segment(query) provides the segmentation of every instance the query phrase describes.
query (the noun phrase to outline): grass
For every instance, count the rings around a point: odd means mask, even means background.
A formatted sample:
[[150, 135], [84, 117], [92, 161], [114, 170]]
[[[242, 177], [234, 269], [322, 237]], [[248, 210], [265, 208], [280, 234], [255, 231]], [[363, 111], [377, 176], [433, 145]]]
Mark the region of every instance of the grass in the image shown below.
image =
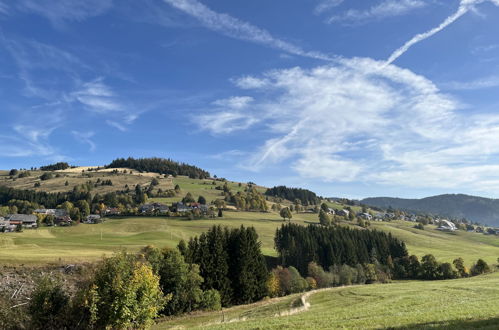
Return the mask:
[[[240, 315], [248, 315], [245, 321], [229, 323], [220, 323], [220, 312], [204, 314], [203, 318], [195, 317], [191, 318], [187, 317], [167, 321], [156, 325], [156, 329], [180, 328], [227, 329], [328, 329], [378, 329], [382, 328], [399, 329], [497, 329], [499, 322], [498, 310], [499, 306], [499, 273], [492, 274], [465, 279], [427, 282], [421, 281], [409, 281], [370, 285], [336, 288], [312, 294], [308, 301], [311, 306], [307, 311], [288, 316], [276, 317], [261, 309], [259, 305], [240, 306], [236, 312]], [[266, 306], [266, 310], [276, 310], [272, 304], [280, 304], [281, 308], [290, 302], [295, 297], [285, 297]], [[234, 313], [230, 308], [226, 313]]]
[[[20, 189], [24, 189], [51, 192], [63, 192], [72, 190], [74, 186], [84, 184], [91, 180], [93, 184], [98, 180], [112, 180], [113, 186], [103, 186], [99, 185], [93, 188], [92, 193], [104, 194], [109, 192], [125, 190], [127, 185], [130, 190], [133, 190], [135, 185], [139, 184], [145, 188], [150, 184], [153, 178], [157, 179], [159, 183], [153, 191], [155, 192], [159, 189], [166, 190], [171, 190], [178, 184], [181, 189], [181, 193], [175, 197], [167, 198], [151, 198], [150, 202], [160, 202], [169, 204], [180, 201], [184, 197], [187, 192], [191, 193], [196, 200], [201, 194], [209, 202], [221, 197], [221, 191], [214, 188], [218, 186], [223, 186], [224, 182], [207, 179], [191, 179], [184, 176], [180, 176], [173, 178], [166, 178], [156, 173], [140, 173], [137, 171], [126, 169], [119, 169], [120, 173], [116, 174], [110, 172], [112, 169], [104, 169], [97, 171], [87, 171], [88, 167], [82, 167], [80, 168], [70, 169], [63, 171], [52, 171], [54, 178], [44, 181], [40, 180], [40, 176], [47, 172], [41, 171], [29, 171], [31, 176], [23, 178], [12, 178], [8, 175], [8, 171], [0, 171], [0, 185]], [[227, 181], [227, 183], [232, 192], [242, 191], [246, 188], [247, 184]], [[265, 187], [257, 186], [257, 190], [263, 193], [267, 190]], [[41, 187], [35, 187], [35, 183], [39, 183]], [[125, 170], [128, 173], [121, 173]], [[57, 175], [61, 177], [54, 177]], [[68, 182], [67, 186], [64, 184]]]
[[237, 322], [242, 320], [251, 319], [270, 318], [283, 312], [288, 310], [298, 303], [301, 295], [295, 294], [286, 297], [266, 300], [248, 305], [242, 305], [229, 308], [216, 312], [200, 312], [186, 315], [170, 319], [155, 325], [152, 329], [179, 328], [205, 327], [212, 325], [218, 325], [222, 322]]
[[[32, 230], [28, 229], [21, 233], [8, 233], [0, 235], [0, 262], [8, 264], [40, 264], [57, 261], [65, 262], [92, 261], [124, 248], [132, 252], [137, 251], [147, 245], [174, 247], [182, 239], [187, 239], [200, 234], [214, 225], [237, 227], [242, 225], [255, 227], [262, 243], [262, 250], [265, 255], [276, 256], [273, 244], [275, 230], [283, 224], [282, 218], [275, 212], [226, 212], [223, 218], [190, 221], [178, 218], [154, 217], [134, 217], [112, 218], [101, 224], [93, 225], [86, 224], [70, 227], [43, 227]], [[413, 229], [413, 223], [398, 221], [391, 222], [372, 222], [372, 228], [389, 232], [406, 242], [410, 254], [421, 256], [431, 253], [441, 262], [453, 260], [461, 256], [469, 267], [479, 258], [483, 258], [490, 264], [496, 263], [499, 253], [499, 238], [476, 233], [459, 232], [447, 233], [438, 231], [432, 226], [426, 226], [426, 230]], [[308, 222], [317, 222], [317, 215], [308, 213], [293, 214], [292, 222], [304, 225]]]
[[452, 262], [455, 258], [460, 257], [464, 259], [466, 264], [470, 265], [480, 257], [489, 263], [496, 263], [499, 256], [499, 237], [492, 235], [487, 235], [476, 233], [471, 233], [462, 231], [450, 232], [444, 232], [436, 230], [436, 226], [429, 225], [425, 226], [425, 230], [413, 229], [414, 223], [403, 221], [393, 221], [391, 222], [372, 222], [372, 227], [376, 229], [392, 233], [396, 237], [404, 241], [406, 244], [410, 254], [414, 254], [421, 257], [426, 254], [433, 254], [440, 262]]
[[[225, 212], [224, 218], [190, 221], [177, 218], [155, 217], [134, 217], [112, 218], [101, 224], [92, 225], [88, 224], [82, 224], [71, 227], [42, 227], [38, 229], [26, 230], [21, 233], [8, 233], [0, 235], [0, 262], [6, 264], [40, 264], [57, 261], [72, 263], [80, 261], [91, 261], [124, 248], [130, 251], [137, 251], [147, 245], [174, 247], [182, 239], [187, 239], [206, 231], [214, 225], [220, 225], [232, 227], [238, 227], [242, 225], [255, 227], [261, 240], [263, 253], [269, 255], [277, 255], [272, 245], [275, 231], [283, 222], [277, 213], [243, 212]], [[316, 215], [310, 214], [299, 214], [294, 216], [293, 222], [304, 224], [308, 221], [316, 221]]]

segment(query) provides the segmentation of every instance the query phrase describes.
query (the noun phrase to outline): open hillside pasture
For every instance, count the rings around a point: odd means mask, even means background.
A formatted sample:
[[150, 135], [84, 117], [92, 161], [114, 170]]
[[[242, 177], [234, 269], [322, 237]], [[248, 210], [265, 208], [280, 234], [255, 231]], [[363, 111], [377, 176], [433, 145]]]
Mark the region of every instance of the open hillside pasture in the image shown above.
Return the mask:
[[389, 232], [396, 237], [404, 241], [410, 254], [414, 254], [421, 257], [427, 254], [432, 254], [441, 262], [451, 262], [458, 257], [462, 257], [467, 265], [470, 266], [479, 258], [484, 259], [488, 264], [496, 263], [499, 256], [499, 238], [494, 235], [485, 235], [480, 233], [460, 231], [446, 232], [436, 230], [436, 226], [430, 225], [425, 226], [425, 230], [416, 229], [413, 222], [401, 221], [394, 221], [390, 222], [371, 222], [372, 228]]
[[[13, 232], [0, 235], [0, 262], [6, 264], [18, 264], [22, 263], [37, 264], [52, 262], [72, 263], [76, 262], [97, 260], [103, 256], [124, 249], [131, 252], [135, 252], [148, 245], [153, 245], [159, 247], [175, 247], [181, 239], [187, 240], [206, 231], [214, 225], [237, 227], [242, 225], [255, 227], [261, 240], [263, 253], [269, 255], [276, 255], [273, 245], [275, 230], [284, 222], [277, 213], [245, 212], [225, 212], [224, 218], [218, 218], [206, 220], [188, 220], [176, 218], [156, 217], [133, 217], [111, 218], [100, 224], [81, 224], [70, 227], [43, 227], [36, 229], [26, 230], [20, 233]], [[316, 221], [316, 214], [296, 214], [292, 221], [303, 224], [307, 221]]]
[[[191, 328], [216, 329], [316, 329], [324, 328], [335, 329], [377, 329], [382, 328], [401, 329], [497, 329], [499, 318], [497, 311], [499, 307], [499, 273], [492, 274], [463, 279], [442, 281], [404, 281], [387, 284], [380, 284], [333, 288], [309, 293], [306, 301], [308, 308], [298, 308], [302, 303], [297, 295], [285, 297], [255, 304], [235, 307], [220, 312], [202, 313], [192, 316], [177, 318], [157, 324], [154, 329]], [[292, 315], [288, 315], [287, 310], [292, 310]]]
[[[214, 225], [236, 227], [243, 226], [254, 226], [262, 243], [263, 254], [274, 256], [278, 255], [274, 249], [274, 231], [284, 223], [281, 217], [275, 212], [232, 212], [226, 211], [223, 218], [200, 220], [189, 220], [178, 218], [156, 217], [128, 217], [110, 218], [101, 224], [82, 224], [70, 227], [42, 227], [38, 229], [27, 229], [20, 233], [8, 233], [0, 235], [0, 262], [11, 264], [29, 263], [36, 264], [59, 261], [69, 263], [97, 260], [104, 255], [108, 255], [121, 249], [126, 249], [131, 252], [136, 251], [147, 245], [153, 245], [159, 247], [174, 247], [182, 239], [188, 239], [204, 232]], [[400, 221], [391, 222], [372, 222], [372, 228], [389, 232], [406, 242], [410, 254], [421, 256], [431, 253], [441, 262], [450, 261], [461, 256], [469, 267], [479, 258], [483, 258], [490, 264], [494, 264], [499, 256], [499, 239], [495, 236], [464, 232], [448, 233], [438, 231], [432, 226], [426, 226], [425, 230], [413, 229], [413, 223]], [[317, 214], [305, 213], [293, 214], [292, 222], [305, 225], [312, 222], [318, 223]]]
[[[74, 186], [85, 184], [90, 181], [94, 186], [92, 189], [92, 194], [103, 194], [115, 191], [122, 191], [128, 189], [132, 190], [138, 184], [144, 187], [149, 186], [155, 177], [158, 181], [158, 185], [154, 187], [153, 192], [157, 192], [160, 189], [164, 191], [171, 190], [177, 185], [182, 189], [177, 196], [169, 198], [153, 198], [149, 200], [155, 202], [170, 203], [180, 201], [185, 194], [189, 192], [197, 199], [201, 194], [209, 202], [220, 197], [221, 191], [215, 188], [218, 186], [222, 187], [225, 182], [219, 180], [207, 179], [192, 179], [185, 176], [179, 176], [174, 178], [156, 173], [150, 172], [141, 172], [124, 168], [108, 169], [102, 168], [97, 171], [97, 167], [77, 167], [56, 171], [27, 171], [30, 176], [22, 177], [10, 177], [8, 171], [0, 171], [0, 185], [13, 188], [49, 192], [64, 192], [72, 190]], [[227, 185], [233, 192], [242, 191], [246, 188], [247, 184], [227, 181]], [[51, 173], [53, 178], [46, 180], [41, 180], [40, 176], [45, 173]], [[100, 181], [111, 180], [113, 185], [100, 185]], [[256, 186], [257, 190], [262, 193], [266, 191], [265, 187]], [[112, 171], [118, 170], [118, 174]], [[36, 188], [35, 184], [40, 184]]]

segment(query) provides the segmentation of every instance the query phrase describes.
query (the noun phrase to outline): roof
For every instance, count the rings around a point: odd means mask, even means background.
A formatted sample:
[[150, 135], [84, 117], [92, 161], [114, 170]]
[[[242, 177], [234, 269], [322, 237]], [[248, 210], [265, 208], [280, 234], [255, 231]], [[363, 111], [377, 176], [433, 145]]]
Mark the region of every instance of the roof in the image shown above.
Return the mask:
[[24, 223], [30, 222], [32, 223], [37, 221], [37, 217], [35, 215], [17, 214], [11, 214], [13, 215], [8, 215], [7, 218], [10, 221], [21, 221]]

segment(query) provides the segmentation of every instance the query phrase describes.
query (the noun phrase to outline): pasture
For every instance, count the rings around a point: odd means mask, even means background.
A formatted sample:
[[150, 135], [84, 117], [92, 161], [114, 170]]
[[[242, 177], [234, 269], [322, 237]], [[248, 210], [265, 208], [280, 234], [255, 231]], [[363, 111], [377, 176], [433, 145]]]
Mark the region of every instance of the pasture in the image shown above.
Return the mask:
[[387, 284], [380, 284], [333, 288], [313, 293], [306, 299], [310, 306], [307, 310], [290, 315], [284, 316], [286, 310], [295, 307], [300, 301], [296, 295], [254, 304], [226, 309], [222, 312], [201, 313], [186, 317], [176, 318], [157, 324], [154, 329], [187, 328], [220, 329], [319, 329], [323, 328], [336, 329], [377, 329], [382, 328], [401, 329], [497, 329], [499, 318], [497, 311], [499, 307], [499, 272], [465, 279], [441, 281], [404, 281]]

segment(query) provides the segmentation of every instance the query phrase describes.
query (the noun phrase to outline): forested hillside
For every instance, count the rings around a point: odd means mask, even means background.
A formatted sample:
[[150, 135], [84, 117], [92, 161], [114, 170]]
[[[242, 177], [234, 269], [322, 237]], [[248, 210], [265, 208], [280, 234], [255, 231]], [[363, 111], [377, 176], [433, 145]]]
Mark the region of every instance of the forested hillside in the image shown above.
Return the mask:
[[499, 226], [499, 200], [461, 194], [446, 194], [419, 199], [408, 199], [384, 197], [370, 198], [363, 199], [361, 203], [372, 206], [382, 208], [387, 208], [391, 207], [395, 209], [410, 211], [429, 213], [436, 215], [458, 219], [465, 218], [469, 220], [496, 226]]
[[191, 178], [202, 179], [210, 177], [210, 173], [197, 167], [183, 163], [176, 162], [170, 159], [154, 158], [149, 158], [135, 159], [130, 157], [126, 159], [122, 158], [114, 159], [106, 168], [128, 168], [146, 172], [153, 172], [161, 174], [166, 174], [175, 176], [178, 175], [183, 175]]
[[296, 188], [291, 188], [284, 186], [277, 186], [268, 189], [265, 193], [265, 195], [270, 196], [282, 198], [291, 201], [299, 200], [302, 205], [314, 205], [318, 203], [319, 199], [315, 193], [311, 191], [306, 189]]

